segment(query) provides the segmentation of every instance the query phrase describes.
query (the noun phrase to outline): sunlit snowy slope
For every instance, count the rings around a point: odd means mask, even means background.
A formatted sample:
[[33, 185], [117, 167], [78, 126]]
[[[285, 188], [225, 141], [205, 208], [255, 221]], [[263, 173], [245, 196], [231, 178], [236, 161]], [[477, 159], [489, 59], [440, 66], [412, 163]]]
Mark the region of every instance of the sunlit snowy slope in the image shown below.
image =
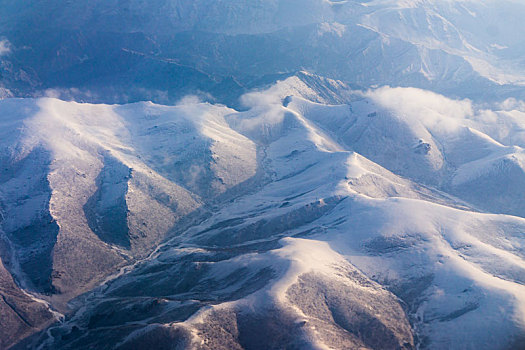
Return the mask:
[[520, 0], [79, 0], [0, 0], [0, 349], [525, 349], [525, 26], [525, 3]]
[[[525, 198], [520, 194], [525, 182], [523, 146], [525, 108], [513, 99], [487, 107], [412, 88], [381, 88], [364, 92], [351, 90], [342, 83], [304, 73], [242, 97], [243, 112], [187, 98], [172, 108], [145, 102], [126, 105], [93, 105], [49, 99], [11, 99], [0, 102], [2, 121], [2, 171], [1, 194], [3, 239], [13, 275], [33, 296], [48, 301], [53, 309], [68, 315], [64, 322], [18, 345], [48, 348], [142, 348], [152, 343], [159, 348], [341, 348], [509, 348], [523, 346], [525, 331]], [[88, 291], [106, 279], [106, 283], [66, 305], [69, 300]], [[331, 96], [339, 96], [345, 103], [334, 103]]]

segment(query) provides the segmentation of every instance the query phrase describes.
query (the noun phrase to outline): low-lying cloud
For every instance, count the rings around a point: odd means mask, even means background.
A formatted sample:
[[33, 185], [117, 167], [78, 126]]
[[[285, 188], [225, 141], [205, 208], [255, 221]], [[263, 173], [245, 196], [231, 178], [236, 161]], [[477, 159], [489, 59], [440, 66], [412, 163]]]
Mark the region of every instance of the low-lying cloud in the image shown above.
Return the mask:
[[0, 56], [3, 56], [9, 54], [11, 51], [11, 46], [10, 42], [6, 39], [0, 39]]
[[419, 121], [428, 128], [438, 128], [442, 131], [446, 132], [450, 132], [456, 129], [464, 119], [472, 117], [474, 113], [472, 102], [469, 100], [454, 100], [430, 91], [414, 88], [393, 88], [386, 86], [375, 90], [371, 90], [365, 93], [366, 97], [370, 98], [376, 103], [383, 107], [393, 111], [401, 117], [406, 119]]

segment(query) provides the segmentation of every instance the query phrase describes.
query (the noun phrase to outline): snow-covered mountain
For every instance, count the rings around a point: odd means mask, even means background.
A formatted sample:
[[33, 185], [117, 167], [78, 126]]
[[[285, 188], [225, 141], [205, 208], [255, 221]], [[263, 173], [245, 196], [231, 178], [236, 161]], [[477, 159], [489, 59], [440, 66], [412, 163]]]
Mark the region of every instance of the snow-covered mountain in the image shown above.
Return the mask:
[[[4, 158], [1, 190], [4, 238], [14, 263], [11, 269], [20, 285], [64, 314], [69, 312], [67, 303], [110, 276], [102, 286], [68, 303], [74, 311], [64, 322], [22, 344], [47, 348], [144, 348], [148, 343], [160, 348], [179, 345], [189, 348], [412, 348], [418, 346], [437, 349], [459, 344], [479, 349], [497, 341], [501, 348], [523, 345], [525, 313], [525, 268], [523, 198], [517, 191], [525, 180], [521, 146], [523, 106], [510, 100], [490, 108], [412, 88], [381, 88], [364, 92], [351, 91], [344, 84], [303, 73], [280, 82], [266, 90], [243, 95], [244, 112], [187, 98], [172, 108], [144, 102], [121, 106], [81, 104], [53, 99], [9, 99], [1, 102]], [[346, 104], [329, 104], [331, 93], [337, 91]]]
[[387, 85], [425, 88], [451, 96], [496, 101], [510, 97], [523, 98], [524, 73], [522, 23], [525, 7], [521, 1], [510, 0], [414, 1], [399, 0], [355, 1], [299, 0], [251, 1], [224, 0], [202, 1], [157, 0], [146, 3], [138, 0], [84, 1], [66, 2], [62, 0], [17, 1], [1, 0], [0, 5], [0, 37], [9, 44], [9, 55], [0, 56], [4, 92], [22, 96], [46, 95], [51, 88], [55, 96], [93, 102], [125, 102], [147, 100], [172, 104], [186, 94], [200, 93], [206, 99], [234, 105], [238, 96], [253, 88], [273, 82], [276, 76], [291, 76], [302, 69], [365, 88], [377, 85]]
[[0, 349], [525, 349], [525, 80], [524, 3], [516, 0], [375, 0], [371, 1], [283, 0], [127, 1], [0, 0]]

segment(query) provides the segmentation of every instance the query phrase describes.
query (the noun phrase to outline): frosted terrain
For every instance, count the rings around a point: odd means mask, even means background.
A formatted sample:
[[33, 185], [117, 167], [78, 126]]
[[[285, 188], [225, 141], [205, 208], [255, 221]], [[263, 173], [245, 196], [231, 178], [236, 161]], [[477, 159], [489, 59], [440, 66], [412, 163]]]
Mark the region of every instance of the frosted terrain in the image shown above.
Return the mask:
[[525, 72], [524, 5], [521, 1], [384, 0], [362, 1], [293, 0], [135, 1], [0, 1], [0, 349], [525, 349]]
[[[11, 99], [0, 102], [5, 133], [1, 140], [5, 157], [1, 184], [4, 239], [19, 266], [11, 271], [27, 290], [50, 303], [57, 311], [68, 313], [67, 301], [91, 289], [120, 267], [130, 265], [93, 292], [71, 302], [69, 308], [77, 309], [66, 321], [32, 340], [48, 348], [136, 348], [152, 342], [162, 347], [173, 342], [191, 348], [247, 348], [293, 346], [303, 348], [448, 348], [463, 344], [479, 349], [497, 341], [502, 348], [522, 345], [525, 323], [524, 198], [518, 194], [525, 180], [522, 158], [523, 106], [512, 99], [488, 108], [465, 100], [452, 100], [431, 92], [410, 88], [381, 88], [364, 92], [349, 90], [343, 83], [304, 74], [281, 81], [267, 90], [243, 95], [244, 112], [187, 98], [172, 108], [144, 102], [121, 106], [82, 104], [51, 99]], [[347, 98], [345, 104], [328, 104], [329, 90]], [[324, 83], [324, 96], [315, 91]], [[31, 234], [31, 245], [23, 240]]]

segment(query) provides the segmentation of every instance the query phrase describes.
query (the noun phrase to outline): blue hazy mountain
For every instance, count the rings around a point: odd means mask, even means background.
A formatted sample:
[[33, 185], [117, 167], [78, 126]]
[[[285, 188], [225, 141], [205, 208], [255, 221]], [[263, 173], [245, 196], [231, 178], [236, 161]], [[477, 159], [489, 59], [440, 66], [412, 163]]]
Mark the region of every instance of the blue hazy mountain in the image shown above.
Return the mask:
[[152, 99], [159, 102], [173, 102], [189, 93], [211, 94], [217, 100], [235, 101], [238, 96], [249, 89], [267, 84], [277, 75], [292, 75], [298, 71], [304, 70], [366, 88], [377, 85], [410, 86], [431, 89], [448, 95], [485, 99], [497, 96], [523, 96], [518, 86], [523, 83], [523, 39], [516, 29], [525, 10], [521, 2], [435, 1], [376, 1], [368, 2], [346, 1], [259, 1], [248, 4], [242, 1], [151, 1], [147, 5], [140, 1], [27, 1], [23, 2], [3, 1], [0, 7], [0, 32], [11, 44], [11, 55], [2, 57], [3, 86], [17, 95], [31, 95], [50, 88], [59, 90], [63, 95], [94, 102], [120, 102]]

